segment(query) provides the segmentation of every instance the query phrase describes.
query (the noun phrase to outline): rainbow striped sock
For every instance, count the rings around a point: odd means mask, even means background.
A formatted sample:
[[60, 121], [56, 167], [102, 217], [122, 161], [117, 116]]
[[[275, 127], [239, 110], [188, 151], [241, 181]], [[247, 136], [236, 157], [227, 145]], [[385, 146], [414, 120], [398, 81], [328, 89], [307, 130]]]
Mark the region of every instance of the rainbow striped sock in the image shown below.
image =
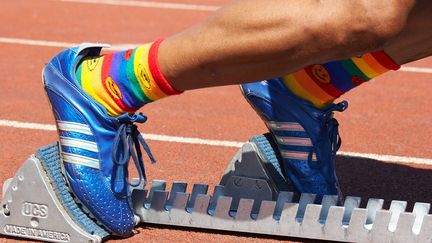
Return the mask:
[[97, 57], [86, 57], [80, 64], [77, 69], [76, 74], [77, 80], [82, 89], [96, 101], [106, 108], [110, 116], [117, 116], [126, 113], [133, 113], [146, 104], [167, 96], [181, 93], [169, 84], [159, 69], [157, 62], [157, 51], [162, 39], [152, 43], [143, 45], [135, 49], [108, 54]]
[[354, 57], [350, 59], [337, 61], [321, 64], [311, 65], [297, 72], [282, 77], [285, 84], [294, 94], [310, 102], [318, 108], [322, 108], [332, 102], [343, 94], [365, 82], [382, 74], [390, 70], [397, 70], [400, 68], [384, 51], [379, 51], [366, 54], [359, 57]]

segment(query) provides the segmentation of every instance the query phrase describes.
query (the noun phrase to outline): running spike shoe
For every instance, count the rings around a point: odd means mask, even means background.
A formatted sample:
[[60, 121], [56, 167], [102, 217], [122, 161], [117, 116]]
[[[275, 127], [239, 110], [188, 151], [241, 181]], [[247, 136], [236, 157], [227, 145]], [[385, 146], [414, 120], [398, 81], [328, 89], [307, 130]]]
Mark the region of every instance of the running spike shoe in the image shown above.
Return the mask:
[[141, 114], [126, 114], [116, 117], [109, 116], [105, 108], [97, 103], [77, 85], [75, 74], [76, 67], [85, 56], [98, 56], [105, 45], [82, 44], [82, 45], [62, 51], [49, 62], [44, 69], [43, 74], [44, 85], [56, 122], [60, 145], [63, 175], [75, 199], [83, 206], [83, 210], [88, 213], [113, 234], [124, 237], [129, 236], [132, 232], [135, 223], [130, 194], [130, 184], [128, 180], [128, 163], [131, 155], [135, 163], [141, 180], [145, 179], [145, 175], [140, 144], [142, 145], [152, 161], [155, 162], [147, 146], [133, 122], [146, 122], [146, 117]]
[[286, 177], [294, 186], [299, 193], [313, 193], [318, 194], [319, 198], [323, 195], [337, 195], [341, 196], [338, 180], [335, 171], [335, 155], [341, 144], [341, 140], [338, 131], [338, 122], [333, 116], [333, 111], [344, 111], [348, 105], [346, 101], [336, 104], [331, 104], [323, 109], [317, 109], [310, 103], [295, 96], [291, 91], [287, 89], [282, 80], [281, 78], [276, 79], [244, 84], [240, 85], [243, 95], [265, 123], [273, 137], [279, 151], [281, 160], [280, 162]]

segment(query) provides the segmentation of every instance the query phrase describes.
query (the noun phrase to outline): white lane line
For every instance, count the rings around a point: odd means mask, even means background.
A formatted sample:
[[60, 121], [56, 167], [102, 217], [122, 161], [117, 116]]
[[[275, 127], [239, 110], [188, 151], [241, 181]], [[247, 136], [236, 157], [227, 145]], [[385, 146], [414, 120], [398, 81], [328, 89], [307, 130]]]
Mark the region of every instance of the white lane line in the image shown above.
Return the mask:
[[233, 147], [237, 147], [238, 148], [242, 146], [243, 142], [230, 141], [220, 140], [213, 140], [197, 138], [184, 137], [176, 136], [164, 135], [154, 134], [142, 133], [142, 134], [145, 139], [157, 141], [170, 142], [184, 143], [191, 144], [207, 145], [214, 146]]
[[419, 73], [425, 73], [432, 74], [432, 68], [418, 67], [404, 66], [406, 67], [402, 67], [401, 66], [400, 71], [408, 72]]
[[0, 126], [7, 127], [19, 128], [28, 129], [38, 130], [49, 131], [56, 131], [56, 127], [55, 125], [45, 124], [35, 123], [23, 122], [8, 120], [0, 120]]
[[[149, 134], [143, 133], [142, 135], [147, 139], [156, 141], [181, 143], [213, 146], [232, 147], [238, 148], [242, 146], [243, 142], [234, 141], [214, 140], [205, 139], [199, 138], [195, 138], [175, 136], [164, 135], [156, 134]], [[411, 157], [404, 156], [384, 155], [368, 153], [349, 152], [345, 151], [341, 151], [337, 153], [340, 155], [352, 157], [357, 158], [363, 158], [376, 160], [386, 162], [395, 163], [405, 163], [427, 165], [432, 165], [432, 159]], [[56, 131], [56, 125], [34, 123], [14, 121], [10, 120], [0, 120], [0, 126], [5, 127], [10, 127], [22, 129], [28, 129], [48, 131]]]
[[[234, 141], [213, 140], [197, 138], [193, 138], [177, 136], [162, 135], [158, 134], [154, 134], [142, 133], [145, 139], [157, 141], [170, 142], [184, 143], [191, 144], [208, 145], [212, 146], [235, 147], [241, 147], [243, 143]], [[34, 123], [14, 121], [8, 120], [0, 120], [0, 126], [6, 127], [10, 127], [22, 129], [28, 129], [48, 131], [56, 131], [56, 125], [46, 124]]]
[[[26, 39], [18, 38], [0, 37], [0, 43], [7, 44], [14, 44], [25, 45], [36, 46], [51, 47], [68, 48], [79, 45], [78, 43], [60, 42], [54, 41], [40, 40]], [[405, 72], [420, 73], [432, 74], [432, 68], [418, 67], [413, 67], [401, 67], [399, 71]], [[132, 49], [140, 45], [138, 44], [130, 44], [126, 43], [124, 44], [112, 44], [108, 50], [116, 51], [121, 50]]]
[[0, 37], [0, 43], [8, 44], [12, 44], [29, 45], [36, 46], [55, 47], [62, 47], [67, 48], [73, 46], [78, 44], [71, 43], [61, 42], [52, 41], [38, 40], [24, 39], [16, 38]]
[[[32, 46], [54, 47], [64, 48], [68, 48], [79, 45], [79, 43], [62, 42], [52, 41], [40, 40], [26, 39], [18, 38], [0, 37], [0, 43], [9, 44], [29, 45]], [[140, 45], [138, 44], [114, 44], [110, 46], [109, 50], [122, 50], [131, 49], [136, 47]]]
[[338, 154], [339, 155], [356, 158], [363, 158], [381, 161], [386, 162], [408, 163], [410, 164], [431, 165], [432, 165], [432, 159], [424, 158], [420, 158], [404, 156], [384, 155], [368, 153], [349, 152], [343, 151], [339, 151]]
[[107, 5], [126, 6], [140, 7], [149, 8], [170, 9], [179, 10], [206, 11], [212, 12], [210, 11], [216, 11], [221, 6], [207, 5], [202, 5], [182, 3], [157, 2], [148, 1], [144, 1], [122, 0], [123, 1], [117, 0], [61, 0], [64, 2], [84, 3], [91, 4], [103, 4]]

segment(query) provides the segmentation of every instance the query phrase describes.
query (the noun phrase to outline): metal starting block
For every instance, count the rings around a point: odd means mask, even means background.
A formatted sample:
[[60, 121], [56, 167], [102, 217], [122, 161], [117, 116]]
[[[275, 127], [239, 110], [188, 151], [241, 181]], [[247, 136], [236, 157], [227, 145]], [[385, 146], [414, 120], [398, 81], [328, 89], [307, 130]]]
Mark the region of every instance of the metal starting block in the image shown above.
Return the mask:
[[[132, 188], [132, 200], [135, 213], [144, 227], [148, 224], [168, 225], [260, 234], [351, 242], [432, 242], [432, 216], [429, 212], [430, 204], [416, 203], [412, 212], [405, 212], [407, 202], [393, 201], [389, 210], [383, 209], [383, 199], [369, 199], [366, 208], [359, 208], [361, 198], [347, 196], [342, 206], [338, 206], [338, 199], [334, 196], [325, 196], [319, 200], [312, 194], [297, 194], [287, 191], [289, 187], [283, 180], [271, 146], [264, 136], [259, 136], [244, 144], [228, 166], [220, 184], [213, 188], [212, 195], [207, 194], [209, 186], [204, 184], [194, 184], [191, 191], [187, 193], [187, 182], [174, 182], [170, 187], [170, 192], [166, 191], [167, 183], [162, 180], [153, 180], [150, 187]], [[58, 148], [55, 144], [40, 149], [25, 162], [13, 178], [6, 180], [3, 185], [2, 207], [0, 209], [0, 234], [15, 237], [54, 242], [101, 242], [110, 236], [108, 232], [96, 223], [75, 203], [62, 177]]]
[[400, 201], [392, 201], [389, 211], [383, 209], [384, 199], [369, 199], [366, 208], [359, 208], [361, 200], [359, 197], [346, 197], [343, 206], [337, 206], [338, 200], [337, 196], [324, 196], [319, 204], [315, 195], [305, 193], [298, 196], [291, 192], [280, 190], [282, 185], [278, 185], [274, 180], [278, 173], [277, 167], [272, 173], [272, 163], [266, 160], [269, 156], [264, 156], [262, 151], [257, 150], [257, 142], [246, 142], [231, 162], [221, 181], [221, 185], [215, 186], [212, 195], [207, 195], [208, 185], [202, 184], [194, 184], [191, 193], [186, 193], [187, 184], [182, 182], [176, 182], [172, 184], [170, 192], [165, 191], [166, 182], [161, 180], [153, 181], [149, 190], [141, 189], [133, 189], [134, 207], [135, 213], [139, 216], [142, 223], [148, 224], [169, 225], [229, 231], [303, 238], [350, 242], [374, 242], [378, 243], [395, 242], [405, 243], [410, 242], [432, 242], [432, 216], [429, 212], [431, 204], [423, 203], [416, 203], [412, 212], [404, 212], [408, 202]]
[[[52, 177], [48, 175], [41, 160], [33, 154], [22, 166], [17, 172], [14, 178], [7, 179], [3, 185], [2, 207], [0, 210], [0, 220], [1, 234], [15, 237], [54, 242], [102, 242], [102, 238], [106, 237], [110, 235], [101, 228], [99, 232], [93, 231], [86, 231], [85, 227], [82, 223], [96, 224], [88, 218], [85, 221], [86, 216], [78, 206], [67, 208], [64, 206], [75, 202], [70, 198], [62, 198], [61, 194], [69, 193], [64, 182], [62, 188], [55, 188], [52, 183]], [[57, 177], [61, 176], [60, 171], [58, 171]], [[73, 219], [75, 215], [78, 219]], [[62, 192], [58, 190], [67, 190]]]

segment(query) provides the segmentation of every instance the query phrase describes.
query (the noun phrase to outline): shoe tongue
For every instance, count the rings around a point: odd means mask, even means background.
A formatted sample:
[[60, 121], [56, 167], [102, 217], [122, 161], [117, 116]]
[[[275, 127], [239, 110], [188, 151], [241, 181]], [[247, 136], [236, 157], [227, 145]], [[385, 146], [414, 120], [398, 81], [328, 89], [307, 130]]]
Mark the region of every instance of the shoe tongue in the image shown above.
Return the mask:
[[77, 51], [78, 55], [82, 55], [86, 56], [90, 55], [91, 56], [99, 56], [102, 49], [103, 48], [108, 48], [111, 46], [107, 44], [93, 43], [82, 43], [82, 44], [78, 46], [78, 50]]
[[108, 48], [111, 46], [107, 44], [87, 43], [81, 43], [83, 44], [79, 45], [76, 51], [77, 54], [76, 61], [74, 64], [73, 70], [76, 72], [78, 67], [85, 57], [89, 56], [93, 56], [95, 57], [100, 56], [100, 55], [102, 48]]

